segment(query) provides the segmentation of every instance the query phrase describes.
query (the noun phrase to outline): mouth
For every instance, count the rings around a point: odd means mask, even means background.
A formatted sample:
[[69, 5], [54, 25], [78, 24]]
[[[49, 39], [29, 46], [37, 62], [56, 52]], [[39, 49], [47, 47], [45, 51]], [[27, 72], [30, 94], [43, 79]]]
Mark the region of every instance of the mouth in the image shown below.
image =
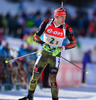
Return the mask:
[[65, 21], [60, 22], [63, 24], [64, 22]]

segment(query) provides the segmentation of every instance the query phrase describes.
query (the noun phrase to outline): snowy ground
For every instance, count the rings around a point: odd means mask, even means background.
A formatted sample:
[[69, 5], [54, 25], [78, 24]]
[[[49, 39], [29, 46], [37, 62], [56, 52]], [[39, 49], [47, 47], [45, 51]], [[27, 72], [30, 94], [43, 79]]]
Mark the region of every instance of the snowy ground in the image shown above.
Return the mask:
[[[75, 88], [66, 88], [68, 87], [60, 89], [59, 90], [59, 100], [96, 100], [96, 86], [94, 87], [95, 86], [91, 87], [87, 86], [81, 86], [83, 87]], [[14, 91], [9, 91], [5, 92], [5, 91], [0, 92], [0, 100], [18, 100], [18, 98], [20, 98], [26, 95], [27, 94], [27, 90], [22, 90], [18, 91], [12, 90]], [[34, 100], [52, 100], [51, 97], [51, 92], [50, 88], [43, 88], [42, 90], [37, 86], [34, 97]]]

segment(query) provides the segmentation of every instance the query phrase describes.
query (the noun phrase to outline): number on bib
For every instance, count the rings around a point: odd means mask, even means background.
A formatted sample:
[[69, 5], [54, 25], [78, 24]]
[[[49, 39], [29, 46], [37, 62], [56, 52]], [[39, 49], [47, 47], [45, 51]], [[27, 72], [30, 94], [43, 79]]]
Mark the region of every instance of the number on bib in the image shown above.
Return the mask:
[[58, 44], [60, 40], [60, 39], [48, 36], [47, 35], [46, 41], [48, 44], [57, 45], [58, 45]]

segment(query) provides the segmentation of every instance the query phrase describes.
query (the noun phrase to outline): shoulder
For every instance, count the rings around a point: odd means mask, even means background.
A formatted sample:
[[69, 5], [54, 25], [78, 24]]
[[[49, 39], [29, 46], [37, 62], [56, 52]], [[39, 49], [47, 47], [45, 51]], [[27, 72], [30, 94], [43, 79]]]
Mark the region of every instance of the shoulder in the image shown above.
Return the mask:
[[48, 22], [52, 19], [48, 18], [50, 19], [46, 19], [45, 22]]
[[65, 23], [66, 28], [72, 27], [69, 25], [69, 24]]
[[70, 25], [66, 23], [65, 22], [65, 26], [68, 31], [71, 32], [73, 31]]
[[48, 23], [51, 19], [50, 18], [43, 21], [46, 23]]
[[42, 22], [42, 26], [44, 24], [47, 24], [51, 19], [50, 18], [45, 20]]

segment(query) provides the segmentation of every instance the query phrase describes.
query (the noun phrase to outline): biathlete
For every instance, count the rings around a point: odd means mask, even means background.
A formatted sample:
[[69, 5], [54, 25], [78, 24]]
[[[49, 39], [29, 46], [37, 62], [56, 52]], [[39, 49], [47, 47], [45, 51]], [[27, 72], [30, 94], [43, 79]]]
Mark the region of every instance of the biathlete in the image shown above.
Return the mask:
[[[66, 16], [66, 12], [64, 8], [57, 8], [54, 12], [54, 18], [46, 20], [43, 21], [38, 30], [35, 34], [34, 37], [34, 42], [35, 42], [41, 45], [42, 48], [41, 49], [40, 55], [38, 57], [34, 66], [34, 68], [32, 76], [30, 80], [28, 92], [28, 95], [18, 100], [33, 100], [34, 93], [37, 85], [37, 82], [42, 72], [46, 66], [49, 66], [50, 70], [49, 75], [51, 86], [51, 88], [52, 100], [58, 100], [58, 86], [56, 82], [56, 76], [59, 68], [60, 62], [60, 55], [62, 50], [72, 49], [72, 48], [76, 46], [76, 42], [73, 30], [72, 29], [67, 23], [65, 23]], [[70, 43], [66, 45], [62, 45], [64, 41], [65, 37], [66, 38], [70, 41]], [[43, 35], [43, 39], [40, 38], [41, 35]]]

